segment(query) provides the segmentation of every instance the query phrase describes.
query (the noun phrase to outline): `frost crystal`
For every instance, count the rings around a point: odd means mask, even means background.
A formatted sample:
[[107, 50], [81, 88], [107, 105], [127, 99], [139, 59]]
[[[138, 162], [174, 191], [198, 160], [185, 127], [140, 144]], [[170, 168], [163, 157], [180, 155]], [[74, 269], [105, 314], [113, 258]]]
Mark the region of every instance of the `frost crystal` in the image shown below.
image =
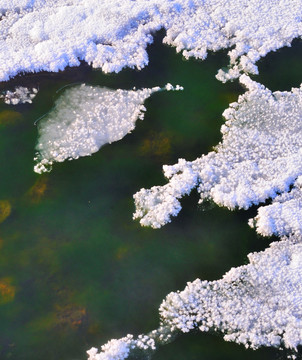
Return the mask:
[[118, 72], [124, 67], [141, 68], [148, 64], [146, 48], [152, 41], [152, 34], [161, 28], [166, 29], [166, 36], [163, 41], [181, 51], [186, 58], [193, 57], [205, 59], [208, 51], [215, 51], [225, 48], [232, 48], [229, 53], [231, 67], [228, 73], [219, 70], [218, 78], [223, 81], [239, 76], [242, 72], [258, 73], [255, 63], [269, 52], [290, 44], [293, 39], [302, 35], [302, 11], [301, 0], [277, 0], [273, 1], [255, 0], [145, 0], [138, 1], [126, 0], [113, 0], [109, 1], [85, 0], [2, 0], [0, 11], [3, 15], [0, 25], [0, 45], [2, 50], [0, 56], [0, 81], [6, 80], [20, 72], [49, 71], [63, 70], [67, 66], [79, 66], [79, 60], [84, 60], [94, 67], [100, 68], [105, 72]]
[[[135, 123], [137, 119], [143, 119], [145, 108], [143, 104], [146, 99], [153, 93], [162, 90], [159, 86], [151, 89], [133, 90], [113, 90], [95, 86], [81, 85], [65, 90], [64, 94], [57, 100], [53, 109], [42, 120], [38, 122], [39, 134], [38, 143], [36, 147], [37, 152], [35, 158], [37, 165], [33, 168], [38, 174], [46, 171], [50, 171], [53, 162], [62, 162], [67, 159], [76, 159], [82, 156], [86, 156], [98, 151], [103, 144], [115, 142], [121, 139], [135, 128]], [[164, 89], [175, 90], [183, 89], [178, 84], [175, 88], [169, 83]]]
[[30, 89], [25, 87], [20, 86], [15, 89], [15, 91], [11, 91], [7, 90], [3, 95], [0, 95], [0, 98], [3, 98], [5, 103], [7, 104], [14, 105], [26, 103], [32, 103], [32, 101], [38, 93], [38, 89], [34, 88]]
[[209, 199], [220, 205], [233, 209], [237, 207], [246, 209], [254, 204], [259, 204], [269, 198], [275, 198], [279, 193], [287, 192], [297, 177], [302, 174], [302, 140], [301, 136], [302, 126], [302, 88], [294, 89], [290, 92], [272, 92], [261, 85], [251, 80], [246, 75], [241, 75], [240, 80], [249, 90], [243, 95], [223, 113], [226, 121], [221, 130], [223, 136], [222, 141], [214, 151], [191, 162], [180, 159], [177, 165], [163, 167], [165, 175], [169, 180], [169, 184], [162, 186], [156, 186], [148, 190], [143, 189], [134, 195], [137, 210], [133, 218], [141, 218], [141, 224], [157, 228], [170, 221], [170, 217], [177, 215], [181, 208], [178, 199], [184, 195], [189, 193], [191, 189], [197, 186], [202, 200]]

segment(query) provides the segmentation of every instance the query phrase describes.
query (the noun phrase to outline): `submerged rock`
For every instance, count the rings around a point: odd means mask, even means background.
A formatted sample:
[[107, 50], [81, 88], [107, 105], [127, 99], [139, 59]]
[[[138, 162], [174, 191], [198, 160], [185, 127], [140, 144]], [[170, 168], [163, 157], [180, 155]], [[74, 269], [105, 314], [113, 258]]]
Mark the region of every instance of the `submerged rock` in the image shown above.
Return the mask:
[[0, 98], [3, 98], [5, 103], [10, 105], [14, 105], [28, 103], [32, 103], [32, 101], [38, 93], [38, 89], [34, 88], [30, 89], [25, 87], [19, 86], [21, 87], [16, 87], [14, 91], [7, 90], [4, 94], [0, 95]]

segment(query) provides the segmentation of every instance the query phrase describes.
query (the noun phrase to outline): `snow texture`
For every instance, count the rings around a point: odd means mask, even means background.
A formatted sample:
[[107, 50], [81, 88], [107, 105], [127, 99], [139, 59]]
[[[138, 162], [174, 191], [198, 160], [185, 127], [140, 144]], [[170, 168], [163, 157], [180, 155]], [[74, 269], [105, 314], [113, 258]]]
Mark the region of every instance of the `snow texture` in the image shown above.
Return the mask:
[[301, 188], [302, 184], [302, 175], [296, 181], [291, 191], [290, 192], [279, 195], [273, 200], [271, 205], [263, 206], [258, 208], [258, 214], [255, 218], [250, 220], [249, 223], [251, 227], [255, 227], [258, 233], [264, 236], [279, 235], [279, 236], [288, 235], [293, 235], [302, 236], [302, 192]]
[[183, 88], [178, 85], [174, 88], [171, 84], [167, 84], [163, 89], [156, 87], [150, 89], [134, 90], [116, 90], [83, 84], [81, 85], [66, 89], [64, 93], [57, 100], [54, 107], [42, 120], [38, 122], [39, 134], [38, 143], [36, 147], [37, 152], [35, 159], [37, 163], [34, 168], [35, 172], [40, 173], [51, 170], [52, 162], [62, 162], [66, 160], [76, 159], [82, 156], [87, 156], [98, 151], [103, 144], [111, 143], [121, 139], [135, 128], [135, 123], [137, 119], [143, 119], [145, 108], [143, 104], [146, 99], [153, 93], [162, 90], [182, 90]]
[[17, 12], [21, 10], [22, 9], [23, 10], [31, 8], [33, 6], [36, 1], [37, 4], [37, 1], [33, 0], [1, 0], [0, 7], [0, 13], [1, 15], [5, 14], [10, 11], [15, 11]]
[[139, 0], [112, 0], [108, 1], [82, 0], [2, 0], [0, 6], [1, 19], [0, 24], [0, 81], [5, 81], [19, 73], [30, 72], [63, 70], [66, 66], [78, 66], [82, 59], [96, 68], [100, 68], [105, 72], [118, 72], [125, 67], [140, 69], [148, 64], [147, 45], [152, 42], [154, 33], [161, 28], [165, 29], [166, 35], [162, 42], [173, 46], [187, 58], [191, 57], [205, 59], [209, 51], [232, 48], [229, 52], [231, 66], [229, 72], [219, 71], [218, 78], [223, 81], [237, 77], [243, 72], [258, 73], [255, 63], [269, 52], [289, 45], [293, 39], [302, 36], [302, 0], [296, 0]]
[[[193, 187], [197, 187], [201, 198], [200, 202], [206, 199], [210, 199], [220, 206], [224, 206], [230, 209], [241, 208], [246, 209], [255, 204], [263, 203], [268, 199], [289, 191], [290, 187], [302, 173], [302, 139], [301, 135], [302, 127], [302, 88], [296, 88], [289, 92], [272, 92], [261, 85], [253, 81], [247, 75], [242, 75], [239, 80], [248, 88], [247, 92], [239, 97], [238, 102], [232, 103], [223, 114], [226, 120], [221, 129], [222, 135], [222, 141], [214, 151], [191, 162], [180, 159], [177, 165], [163, 167], [164, 173], [169, 180], [168, 184], [161, 186], [155, 186], [148, 190], [142, 189], [134, 195], [136, 207], [134, 218], [139, 218], [142, 225], [158, 228], [171, 220], [171, 216], [177, 215], [181, 208], [179, 200], [182, 196], [189, 193]], [[276, 231], [280, 236], [286, 233]]]
[[9, 90], [5, 91], [3, 95], [0, 95], [0, 98], [3, 98], [5, 103], [7, 104], [14, 105], [26, 103], [32, 103], [32, 101], [38, 93], [38, 89], [34, 88], [30, 89], [25, 87], [20, 86], [20, 87], [15, 88], [15, 91], [11, 91]]
[[[128, 358], [138, 348], [148, 351], [155, 350], [155, 345], [162, 345], [170, 341], [178, 331], [186, 333], [194, 329], [198, 329], [203, 332], [214, 331], [221, 333], [226, 341], [233, 341], [243, 345], [248, 348], [256, 349], [262, 346], [269, 346], [296, 351], [298, 346], [302, 344], [302, 303], [301, 299], [302, 285], [302, 245], [300, 237], [293, 237], [289, 239], [285, 238], [279, 242], [274, 242], [266, 251], [248, 254], [249, 264], [234, 268], [227, 272], [221, 280], [209, 281], [202, 281], [198, 279], [188, 284], [184, 290], [170, 293], [160, 306], [161, 326], [147, 335], [140, 335], [136, 341], [131, 334], [119, 340], [113, 340], [102, 346], [100, 354], [95, 347], [88, 351], [89, 360], [122, 360]], [[145, 339], [145, 345], [142, 345], [140, 339]]]

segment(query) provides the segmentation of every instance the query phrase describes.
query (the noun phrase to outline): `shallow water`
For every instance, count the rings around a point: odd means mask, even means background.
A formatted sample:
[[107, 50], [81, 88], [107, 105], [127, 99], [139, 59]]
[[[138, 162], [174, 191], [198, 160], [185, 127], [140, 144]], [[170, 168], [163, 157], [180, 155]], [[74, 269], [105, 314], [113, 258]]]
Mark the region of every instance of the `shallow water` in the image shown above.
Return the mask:
[[[139, 334], [159, 327], [158, 308], [163, 298], [171, 291], [184, 288], [187, 282], [198, 278], [211, 280], [219, 278], [230, 268], [247, 262], [246, 254], [265, 248], [270, 240], [259, 238], [246, 222], [256, 211], [234, 212], [208, 205], [201, 207], [197, 205], [198, 197], [196, 193], [184, 199], [182, 212], [172, 223], [159, 230], [145, 229], [131, 219], [134, 208], [132, 195], [141, 188], [165, 183], [160, 166], [175, 163], [180, 156], [192, 160], [203, 153], [207, 153], [219, 141], [223, 110], [244, 91], [237, 82], [222, 84], [215, 79], [216, 71], [227, 63], [226, 53], [211, 54], [205, 62], [185, 61], [171, 48], [160, 45], [160, 33], [150, 48], [150, 66], [142, 71], [126, 70], [116, 75], [105, 75], [83, 64], [79, 69], [70, 69], [58, 74], [31, 74], [0, 85], [0, 90], [20, 85], [38, 86], [40, 90], [32, 105], [28, 104], [15, 106], [0, 104], [0, 180], [0, 345], [0, 359], [23, 360], [86, 359], [85, 351], [92, 346], [99, 346], [112, 338], [118, 338], [128, 333]], [[33, 122], [52, 108], [59, 89], [68, 84], [85, 83], [116, 88], [122, 88], [162, 86], [168, 82], [184, 86], [184, 92], [163, 92], [155, 94], [145, 103], [147, 110], [144, 121], [138, 121], [135, 131], [121, 141], [105, 146], [93, 156], [54, 165], [52, 172], [41, 176], [33, 172], [34, 147], [37, 139], [37, 129]], [[224, 342], [219, 336], [197, 333], [180, 337], [174, 342], [160, 349], [153, 358], [158, 360], [183, 359], [274, 359], [278, 355], [272, 350], [247, 351], [241, 346]], [[290, 76], [276, 83], [281, 90], [288, 90], [293, 72], [297, 72], [301, 43], [296, 43], [292, 53], [280, 51], [270, 62], [262, 61], [260, 68], [264, 84], [275, 86], [272, 78], [277, 77], [283, 61], [291, 60]]]

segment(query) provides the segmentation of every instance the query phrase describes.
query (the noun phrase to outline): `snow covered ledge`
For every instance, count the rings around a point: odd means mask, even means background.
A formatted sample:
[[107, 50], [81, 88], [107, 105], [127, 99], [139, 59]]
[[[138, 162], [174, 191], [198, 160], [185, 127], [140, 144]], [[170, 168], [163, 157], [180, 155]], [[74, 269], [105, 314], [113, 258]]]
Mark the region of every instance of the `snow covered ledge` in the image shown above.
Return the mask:
[[269, 52], [289, 45], [293, 39], [302, 36], [302, 0], [281, 0], [272, 2], [264, 0], [108, 0], [101, 1], [94, 0], [4, 0], [0, 5], [0, 13], [2, 17], [0, 23], [0, 81], [5, 81], [21, 72], [56, 71], [62, 70], [67, 66], [78, 66], [81, 59], [96, 68], [100, 68], [105, 72], [118, 72], [125, 67], [140, 69], [148, 64], [147, 45], [151, 43], [153, 33], [163, 27], [167, 31], [163, 42], [176, 47], [177, 52], [182, 51], [184, 56], [205, 59], [208, 51], [215, 51], [226, 48], [232, 48], [229, 53], [231, 66], [229, 72], [219, 71], [218, 78], [223, 81], [238, 77], [242, 72], [257, 73], [257, 67], [255, 63]]

